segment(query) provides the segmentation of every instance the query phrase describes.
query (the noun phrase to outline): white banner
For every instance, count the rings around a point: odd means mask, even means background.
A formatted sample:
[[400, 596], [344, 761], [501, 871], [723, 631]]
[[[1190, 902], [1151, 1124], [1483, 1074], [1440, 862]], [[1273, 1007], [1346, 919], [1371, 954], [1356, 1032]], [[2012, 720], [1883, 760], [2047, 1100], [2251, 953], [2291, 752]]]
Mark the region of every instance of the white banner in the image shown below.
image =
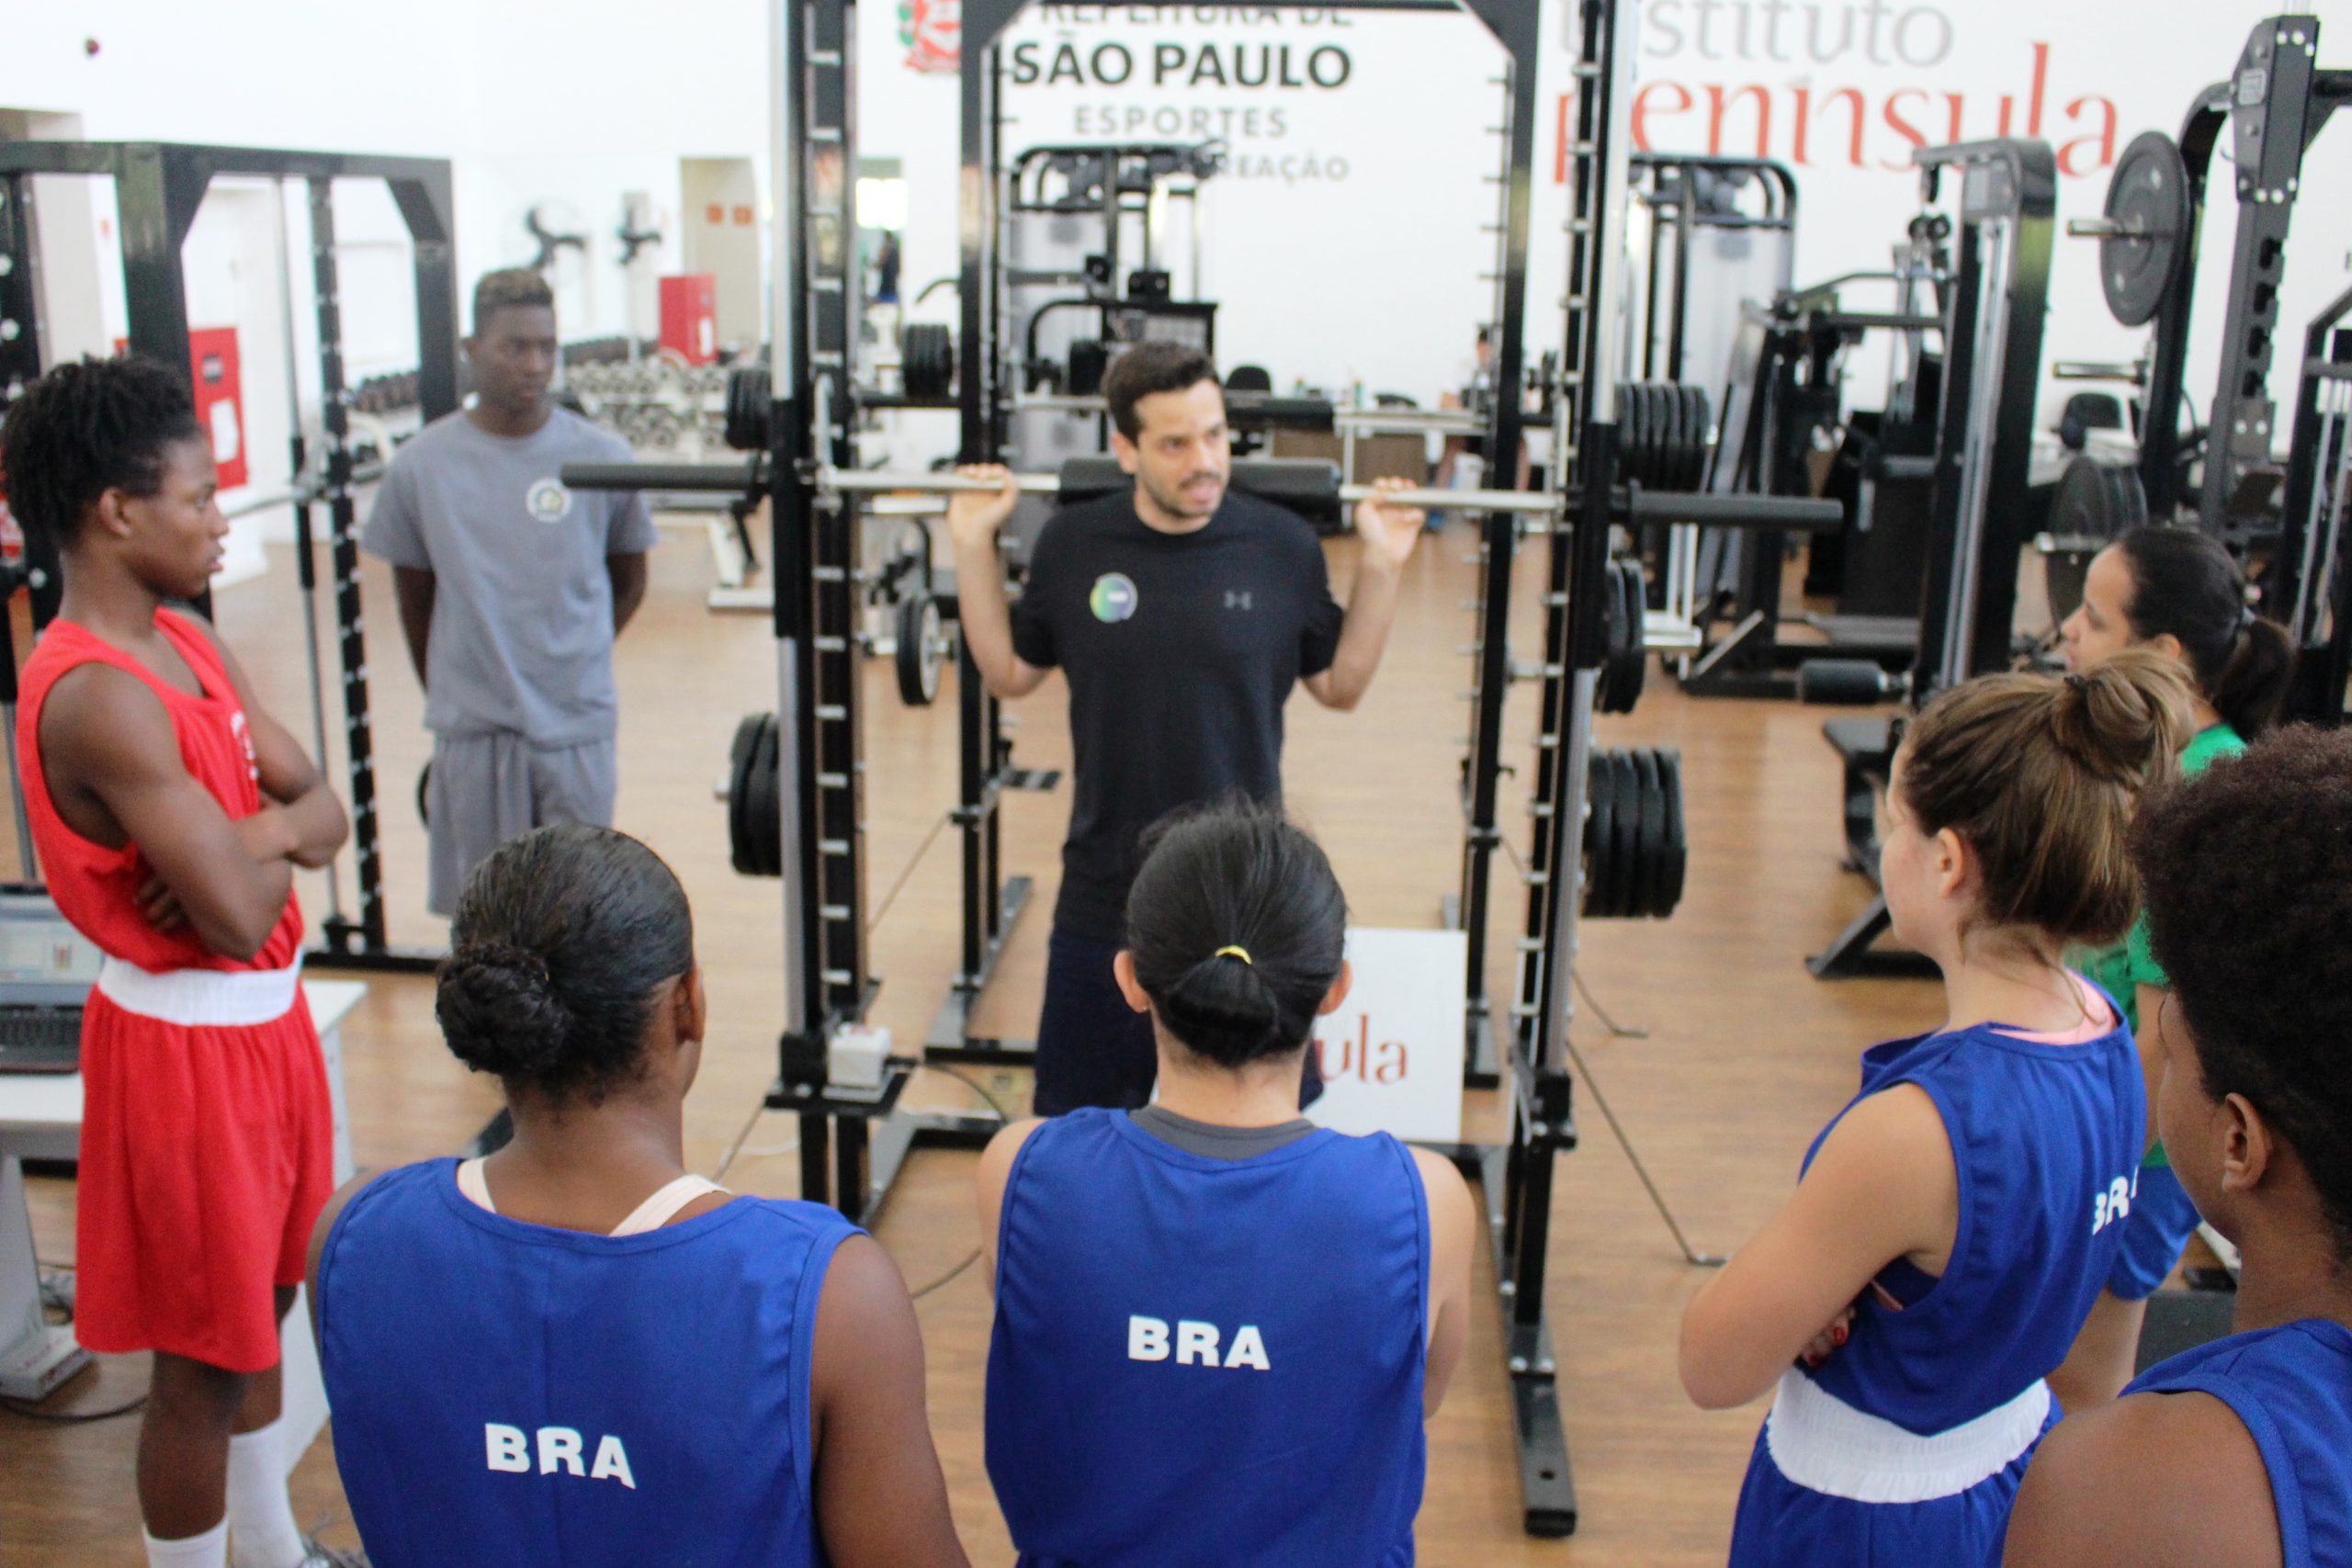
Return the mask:
[[1466, 993], [1466, 934], [1458, 931], [1351, 929], [1345, 946], [1354, 985], [1340, 1010], [1320, 1020], [1309, 1048], [1318, 1054], [1327, 1090], [1306, 1114], [1317, 1123], [1355, 1135], [1382, 1130], [1407, 1140], [1455, 1142], [1461, 1135]]

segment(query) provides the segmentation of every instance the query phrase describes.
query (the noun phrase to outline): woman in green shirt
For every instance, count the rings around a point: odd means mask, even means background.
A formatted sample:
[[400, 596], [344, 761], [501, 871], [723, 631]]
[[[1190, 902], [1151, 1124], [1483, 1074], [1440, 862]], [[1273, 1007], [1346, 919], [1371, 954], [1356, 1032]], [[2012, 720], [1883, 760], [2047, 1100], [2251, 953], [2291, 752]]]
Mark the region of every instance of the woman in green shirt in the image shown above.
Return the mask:
[[[2082, 670], [2132, 646], [2151, 649], [2187, 664], [2199, 687], [2195, 735], [2181, 757], [2183, 773], [2194, 774], [2219, 758], [2234, 755], [2276, 721], [2291, 676], [2295, 650], [2284, 629], [2253, 612], [2244, 574], [2224, 547], [2194, 528], [2148, 526], [2127, 533], [2094, 558], [2086, 576], [2083, 603], [2061, 626], [2062, 651], [2069, 671]], [[2137, 1038], [2149, 1089], [2151, 1147], [2139, 1175], [2119, 1260], [2065, 1363], [2048, 1379], [2067, 1411], [2116, 1398], [2132, 1376], [2147, 1299], [2169, 1275], [2199, 1218], [2155, 1139], [2154, 1110], [2162, 1058], [2160, 1033], [2167, 979], [2152, 956], [2144, 914], [2115, 948], [2079, 955], [2076, 967], [2112, 995]]]

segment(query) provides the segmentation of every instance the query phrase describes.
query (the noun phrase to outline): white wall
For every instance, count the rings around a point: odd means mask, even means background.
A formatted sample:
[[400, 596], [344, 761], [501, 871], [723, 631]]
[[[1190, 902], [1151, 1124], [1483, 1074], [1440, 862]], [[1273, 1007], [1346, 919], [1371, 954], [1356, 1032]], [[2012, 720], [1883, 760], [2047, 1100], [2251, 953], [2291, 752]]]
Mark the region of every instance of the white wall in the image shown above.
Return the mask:
[[[629, 310], [614, 238], [624, 191], [648, 190], [667, 211], [664, 267], [676, 265], [678, 160], [764, 155], [768, 7], [759, 0], [708, 0], [668, 9], [611, 0], [413, 0], [397, 8], [243, 0], [194, 8], [138, 0], [44, 7], [16, 0], [0, 55], [0, 106], [80, 116], [84, 136], [325, 147], [455, 159], [459, 276], [529, 257], [519, 218], [535, 199], [568, 206], [593, 233], [593, 251], [560, 279], [567, 335], [624, 331]], [[1356, 377], [1428, 396], [1456, 376], [1471, 326], [1489, 314], [1491, 169], [1499, 51], [1468, 17], [1158, 5], [1035, 6], [1015, 26], [1049, 76], [1057, 45], [1124, 44], [1137, 64], [1126, 84], [1043, 82], [1013, 89], [1014, 139], [1082, 140], [1173, 107], [1185, 138], [1201, 108], [1231, 132], [1238, 170], [1211, 187], [1210, 279], [1226, 306], [1219, 346], [1295, 378], [1336, 384]], [[2117, 147], [2145, 127], [2177, 130], [2192, 92], [2226, 73], [2266, 0], [2141, 0], [2127, 7], [2073, 0], [1649, 0], [1639, 67], [1645, 137], [1659, 148], [1755, 147], [1757, 97], [1771, 104], [1767, 152], [1797, 164], [1803, 190], [1800, 278], [1882, 263], [1914, 204], [1899, 119], [1940, 137], [1957, 97], [1962, 135], [1991, 134], [2008, 94], [2014, 129], [2026, 129], [2040, 59], [2042, 132], [2069, 148], [2061, 217], [2095, 213], [2105, 189], [2104, 104], [2114, 105]], [[944, 17], [949, 7], [867, 0], [859, 9], [861, 152], [901, 159], [912, 207], [902, 276], [909, 294], [957, 265], [957, 99], [956, 78], [910, 70], [902, 9]], [[358, 194], [340, 198], [348, 335], [356, 372], [408, 363], [405, 264]], [[1554, 181], [1573, 6], [1546, 0], [1528, 335], [1532, 348], [1556, 341], [1563, 190]], [[2098, 293], [2094, 245], [2059, 241], [2046, 357], [2129, 358], [2143, 336], [2114, 326]], [[2342, 286], [2352, 218], [2314, 193], [2300, 206], [2282, 313], [2291, 331]], [[1346, 50], [1348, 80], [1337, 88], [1235, 85], [1230, 51], [1288, 42], [1296, 76], [1317, 46]], [[2233, 202], [2224, 191], [2212, 210], [2190, 389], [2206, 402]], [[2311, 152], [2304, 189], [2317, 194], [2352, 184], [2352, 128], [2335, 125]], [[2352, 64], [2352, 0], [2314, 0], [2333, 28], [2322, 63]], [[1851, 162], [1847, 88], [1867, 108], [1860, 167]], [[1204, 49], [1224, 51], [1227, 85], [1190, 80]], [[1161, 45], [1182, 51], [1178, 80], [1152, 81]], [[1803, 29], [1818, 12], [1826, 61], [1810, 59]], [[1802, 159], [1793, 134], [1801, 93], [1807, 110]], [[275, 385], [249, 390], [257, 407], [283, 400]], [[945, 320], [954, 302], [942, 294], [922, 313]]]

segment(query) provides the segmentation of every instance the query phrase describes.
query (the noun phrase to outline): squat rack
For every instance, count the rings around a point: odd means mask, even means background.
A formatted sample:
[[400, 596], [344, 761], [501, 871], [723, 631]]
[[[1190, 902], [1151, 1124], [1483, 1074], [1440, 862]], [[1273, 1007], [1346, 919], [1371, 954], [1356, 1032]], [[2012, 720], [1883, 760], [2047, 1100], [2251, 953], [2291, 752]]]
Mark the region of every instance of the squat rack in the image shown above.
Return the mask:
[[[328, 869], [329, 911], [309, 962], [327, 968], [429, 970], [434, 956], [398, 950], [387, 942], [361, 591], [355, 468], [350, 445], [333, 197], [336, 179], [382, 180], [411, 235], [421, 408], [427, 422], [458, 407], [457, 322], [450, 166], [446, 160], [174, 143], [20, 141], [0, 143], [0, 410], [43, 370], [36, 176], [62, 175], [112, 179], [118, 204], [130, 351], [192, 377], [182, 247], [215, 176], [274, 181], [282, 218], [286, 182], [305, 184], [309, 207], [323, 445], [312, 467], [294, 381], [292, 299], [282, 233], [278, 249], [285, 304], [290, 426], [289, 472], [296, 552], [311, 675], [312, 720], [320, 767], [327, 767], [326, 724], [316, 656], [312, 505], [327, 505], [358, 904], [356, 920], [344, 912], [337, 873]], [[56, 558], [28, 536], [36, 626], [53, 617], [62, 588]]]
[[[747, 490], [770, 496], [779, 706], [739, 728], [729, 802], [740, 857], [782, 877], [785, 1023], [769, 1107], [799, 1115], [802, 1193], [870, 1220], [908, 1151], [922, 1144], [975, 1146], [995, 1133], [994, 1119], [900, 1111], [898, 1101], [918, 1061], [896, 1056], [867, 1093], [827, 1083], [831, 1045], [863, 1017], [876, 988], [865, 961], [857, 628], [858, 491], [879, 487], [953, 491], [969, 483], [948, 476], [856, 472], [849, 433], [856, 277], [846, 253], [843, 197], [852, 157], [854, 0], [783, 0], [774, 17], [775, 332], [767, 450], [740, 465], [567, 465], [562, 478], [572, 488]], [[1446, 1150], [1487, 1190], [1528, 1532], [1564, 1537], [1577, 1520], [1544, 1302], [1555, 1154], [1576, 1145], [1569, 1104], [1568, 968], [1589, 844], [1558, 825], [1582, 822], [1596, 689], [1607, 656], [1611, 529], [1624, 521], [1820, 527], [1837, 505], [1809, 499], [1652, 493], [1621, 484], [1614, 366], [1622, 328], [1611, 305], [1624, 288], [1623, 212], [1607, 198], [1625, 182], [1629, 112], [1623, 73], [1631, 62], [1635, 7], [1598, 0], [1584, 8], [1564, 368], [1552, 385], [1555, 476], [1548, 491], [1446, 492], [1428, 499], [1486, 513], [1480, 672], [1464, 903], [1483, 909], [1499, 753], [1510, 565], [1521, 529], [1550, 536], [1552, 561], [1535, 816], [1542, 850], [1528, 878], [1532, 935], [1520, 944], [1532, 987], [1499, 1066], [1512, 1111], [1510, 1144]], [[1518, 450], [1532, 95], [1514, 90], [1499, 285], [1504, 309], [1490, 452]], [[970, 155], [994, 120], [978, 104], [996, 73], [969, 71], [967, 83], [966, 336], [967, 367], [996, 353], [981, 234], [993, 192]], [[1537, 40], [1534, 11], [1504, 0], [1463, 0], [1512, 52], [1514, 85], [1531, 76]], [[967, 459], [996, 453], [1003, 409], [984, 371], [967, 374], [962, 389]], [[993, 778], [981, 779], [982, 815], [967, 818], [967, 886], [994, 887]], [[985, 0], [964, 14], [970, 37], [992, 41], [1022, 0]], [[992, 705], [978, 713], [989, 746], [965, 751], [968, 792], [976, 758], [1001, 759]], [[1406, 0], [1386, 9], [1458, 9], [1448, 0]], [[1056, 490], [1065, 482], [1038, 475], [1024, 489]]]

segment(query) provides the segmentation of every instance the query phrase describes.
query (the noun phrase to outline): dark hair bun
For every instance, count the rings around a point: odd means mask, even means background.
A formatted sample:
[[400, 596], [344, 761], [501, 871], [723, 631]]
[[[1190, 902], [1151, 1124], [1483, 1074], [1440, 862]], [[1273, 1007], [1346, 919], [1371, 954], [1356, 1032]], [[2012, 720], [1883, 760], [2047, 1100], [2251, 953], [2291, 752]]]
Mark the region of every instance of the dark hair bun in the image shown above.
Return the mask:
[[1280, 1052], [1296, 1043], [1286, 1039], [1282, 1006], [1253, 964], [1226, 954], [1194, 964], [1156, 998], [1170, 1031], [1197, 1052], [1221, 1063], [1240, 1063]]
[[573, 1019], [553, 984], [546, 961], [537, 953], [498, 942], [477, 942], [455, 947], [438, 971], [435, 1013], [452, 1052], [471, 1067], [506, 1077], [533, 1074], [560, 1058]]
[[2071, 757], [2098, 778], [2132, 783], [2162, 778], [2191, 738], [2189, 716], [2195, 693], [2191, 681], [2176, 662], [2143, 649], [2127, 649], [2085, 671], [2065, 677], [2054, 696], [2051, 717], [2053, 738]]

